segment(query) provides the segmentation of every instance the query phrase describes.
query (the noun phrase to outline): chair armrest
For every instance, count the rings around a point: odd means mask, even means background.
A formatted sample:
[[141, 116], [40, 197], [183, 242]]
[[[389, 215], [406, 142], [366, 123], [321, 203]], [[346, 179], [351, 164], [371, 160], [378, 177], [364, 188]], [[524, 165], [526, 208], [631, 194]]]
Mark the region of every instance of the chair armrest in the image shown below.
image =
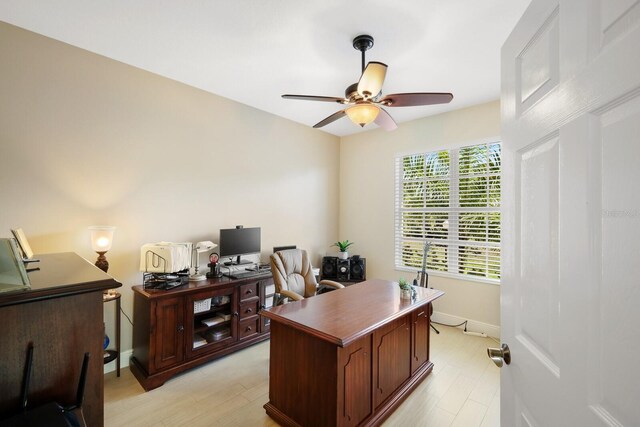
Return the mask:
[[294, 292], [286, 290], [282, 290], [278, 293], [283, 296], [288, 298], [294, 301], [299, 301], [303, 299], [304, 299], [304, 297]]
[[319, 285], [323, 285], [337, 289], [344, 288], [345, 286], [340, 283], [334, 281], [328, 280], [321, 280], [319, 283]]

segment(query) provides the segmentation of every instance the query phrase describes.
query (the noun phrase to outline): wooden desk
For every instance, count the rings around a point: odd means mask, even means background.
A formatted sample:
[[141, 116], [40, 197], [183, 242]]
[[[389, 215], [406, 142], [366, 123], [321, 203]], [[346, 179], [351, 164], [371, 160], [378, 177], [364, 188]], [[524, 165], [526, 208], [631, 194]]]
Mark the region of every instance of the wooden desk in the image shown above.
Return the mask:
[[46, 402], [55, 401], [66, 405], [75, 402], [78, 383], [84, 352], [91, 354], [87, 375], [83, 413], [89, 426], [103, 426], [103, 354], [102, 349], [104, 333], [102, 292], [122, 285], [74, 252], [36, 255], [42, 261], [29, 267], [40, 267], [39, 271], [29, 272], [32, 289], [0, 294], [0, 399], [0, 419], [6, 418], [20, 411], [20, 396], [28, 345], [32, 341], [34, 348], [33, 367], [29, 391], [29, 408], [35, 407]]
[[399, 288], [396, 283], [380, 280], [370, 280], [353, 286], [263, 311], [262, 315], [271, 319], [269, 402], [264, 406], [268, 415], [284, 426], [366, 426], [379, 425], [432, 370], [433, 365], [429, 360], [429, 308], [431, 302], [445, 293], [437, 290], [418, 288], [415, 300], [401, 300]]

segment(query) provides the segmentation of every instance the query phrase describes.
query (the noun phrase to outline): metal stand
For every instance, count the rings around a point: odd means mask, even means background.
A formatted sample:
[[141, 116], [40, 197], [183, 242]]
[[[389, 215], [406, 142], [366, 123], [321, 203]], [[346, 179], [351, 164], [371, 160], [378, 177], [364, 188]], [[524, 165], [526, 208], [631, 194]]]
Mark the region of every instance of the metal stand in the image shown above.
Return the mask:
[[[425, 241], [425, 245], [423, 255], [422, 270], [418, 273], [418, 277], [414, 282], [415, 286], [418, 282], [418, 278], [420, 279], [419, 282], [421, 287], [428, 288], [428, 275], [426, 271], [426, 265], [427, 255], [430, 248], [430, 243]], [[438, 335], [441, 332], [435, 327], [431, 321], [431, 316], [433, 313], [433, 306], [430, 302], [429, 314], [430, 326]]]

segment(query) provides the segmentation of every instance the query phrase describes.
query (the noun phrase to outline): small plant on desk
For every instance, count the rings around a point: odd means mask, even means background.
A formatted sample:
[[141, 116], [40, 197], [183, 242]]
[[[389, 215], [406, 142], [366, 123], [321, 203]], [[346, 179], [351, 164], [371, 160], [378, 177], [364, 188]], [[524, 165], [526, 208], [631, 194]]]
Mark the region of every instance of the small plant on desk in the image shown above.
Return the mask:
[[399, 278], [398, 284], [400, 288], [401, 298], [406, 299], [410, 299], [412, 295], [412, 288], [410, 284], [403, 278]]

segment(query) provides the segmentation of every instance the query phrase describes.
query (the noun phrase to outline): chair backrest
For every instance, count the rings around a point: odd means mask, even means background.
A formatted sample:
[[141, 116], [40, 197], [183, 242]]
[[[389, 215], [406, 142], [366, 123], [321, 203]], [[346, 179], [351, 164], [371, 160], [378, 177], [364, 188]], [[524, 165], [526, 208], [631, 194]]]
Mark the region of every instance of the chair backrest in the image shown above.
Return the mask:
[[283, 290], [294, 292], [306, 298], [315, 295], [317, 286], [317, 282], [312, 270], [312, 266], [306, 251], [299, 249], [291, 249], [275, 252], [271, 257], [271, 269], [277, 293]]

